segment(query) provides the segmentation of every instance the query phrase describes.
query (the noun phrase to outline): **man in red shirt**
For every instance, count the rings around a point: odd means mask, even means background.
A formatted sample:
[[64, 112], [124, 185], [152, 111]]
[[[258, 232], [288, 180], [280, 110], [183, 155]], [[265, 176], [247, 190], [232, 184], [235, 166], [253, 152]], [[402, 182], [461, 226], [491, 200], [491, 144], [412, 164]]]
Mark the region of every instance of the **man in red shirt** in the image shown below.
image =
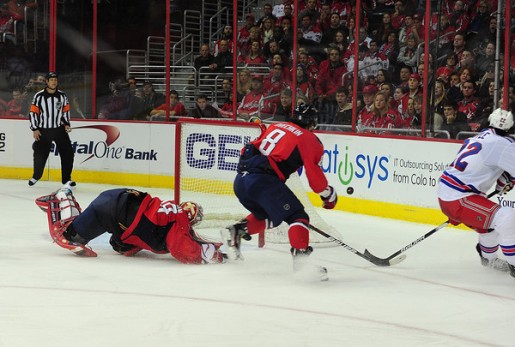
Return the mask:
[[322, 267], [307, 266], [306, 259], [313, 249], [309, 245], [309, 217], [300, 201], [287, 185], [286, 181], [292, 173], [303, 167], [311, 189], [321, 197], [323, 208], [333, 209], [338, 201], [336, 191], [329, 184], [320, 165], [324, 151], [323, 145], [312, 131], [316, 128], [318, 121], [317, 111], [307, 104], [301, 104], [295, 110], [289, 122], [281, 122], [272, 124], [255, 140], [247, 144], [242, 150], [234, 185], [234, 191], [240, 202], [250, 213], [244, 220], [222, 231], [223, 240], [228, 248], [229, 259], [241, 259], [241, 253], [239, 249], [241, 238], [250, 239], [250, 235], [259, 233], [285, 222], [290, 225], [288, 233], [294, 262], [294, 271], [312, 270], [320, 280], [327, 280], [327, 270]]

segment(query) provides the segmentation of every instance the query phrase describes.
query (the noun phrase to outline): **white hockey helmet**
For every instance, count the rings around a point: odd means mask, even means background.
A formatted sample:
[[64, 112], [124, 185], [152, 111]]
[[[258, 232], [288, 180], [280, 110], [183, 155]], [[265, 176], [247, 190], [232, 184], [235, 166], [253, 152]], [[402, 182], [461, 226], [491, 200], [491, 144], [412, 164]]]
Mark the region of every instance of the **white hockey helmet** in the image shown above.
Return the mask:
[[509, 111], [504, 110], [500, 108], [498, 108], [492, 112], [488, 118], [490, 126], [504, 131], [507, 131], [513, 127], [514, 121], [513, 114]]
[[180, 206], [187, 214], [190, 221], [191, 226], [199, 224], [203, 219], [203, 210], [202, 206], [198, 203], [190, 201], [186, 201], [188, 202], [181, 202]]

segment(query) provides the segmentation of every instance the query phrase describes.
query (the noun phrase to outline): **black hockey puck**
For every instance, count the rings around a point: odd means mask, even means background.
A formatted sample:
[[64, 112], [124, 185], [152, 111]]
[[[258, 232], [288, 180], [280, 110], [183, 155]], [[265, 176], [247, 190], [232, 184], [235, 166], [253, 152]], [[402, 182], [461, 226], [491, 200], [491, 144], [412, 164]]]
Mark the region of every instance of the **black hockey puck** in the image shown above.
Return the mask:
[[354, 191], [355, 190], [351, 187], [348, 187], [347, 190], [347, 194], [352, 195]]

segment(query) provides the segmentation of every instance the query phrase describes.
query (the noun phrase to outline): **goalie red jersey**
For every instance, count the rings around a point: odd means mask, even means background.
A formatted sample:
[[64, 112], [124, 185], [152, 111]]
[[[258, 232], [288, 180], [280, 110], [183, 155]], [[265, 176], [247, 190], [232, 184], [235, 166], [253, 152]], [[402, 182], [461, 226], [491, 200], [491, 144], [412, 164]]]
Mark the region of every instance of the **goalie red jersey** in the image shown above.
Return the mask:
[[178, 205], [168, 200], [162, 200], [149, 194], [132, 189], [121, 188], [104, 191], [82, 212], [71, 191], [62, 189], [55, 193], [37, 199], [36, 203], [48, 213], [48, 217], [51, 236], [58, 245], [79, 255], [88, 256], [96, 256], [95, 252], [86, 246], [88, 242], [107, 232], [111, 234], [110, 243], [114, 250], [125, 255], [133, 255], [143, 249], [156, 253], [169, 253], [182, 263], [194, 264], [223, 262], [223, 254], [218, 250], [221, 244], [217, 244], [205, 241], [194, 232], [192, 226], [201, 221], [203, 215], [201, 206], [193, 202], [186, 202]]

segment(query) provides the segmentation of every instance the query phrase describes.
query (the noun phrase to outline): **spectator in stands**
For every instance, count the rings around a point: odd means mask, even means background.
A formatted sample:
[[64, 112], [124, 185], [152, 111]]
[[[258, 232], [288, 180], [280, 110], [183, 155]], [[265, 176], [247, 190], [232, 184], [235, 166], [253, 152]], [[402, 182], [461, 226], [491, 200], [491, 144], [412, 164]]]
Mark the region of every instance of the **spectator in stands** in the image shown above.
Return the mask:
[[[364, 68], [365, 66], [364, 59], [368, 50], [367, 45], [359, 45], [358, 48], [358, 76], [361, 83], [365, 82], [368, 76], [367, 76]], [[343, 60], [346, 65], [346, 71], [354, 71], [355, 62], [355, 58], [352, 50], [350, 54], [347, 52]]]
[[401, 106], [400, 113], [405, 113], [407, 108], [407, 102], [409, 98], [413, 98], [418, 95], [421, 95], [422, 90], [420, 82], [421, 82], [421, 76], [416, 73], [412, 73], [408, 81], [408, 92], [401, 101]]
[[476, 47], [483, 47], [490, 42], [496, 42], [497, 20], [496, 16], [491, 16], [489, 19], [488, 25], [481, 27], [478, 33], [472, 38], [473, 46]]
[[276, 97], [270, 100], [270, 102], [275, 102], [279, 101], [279, 95], [284, 89], [289, 87], [289, 77], [285, 75], [284, 68], [282, 64], [276, 63], [273, 67], [269, 74], [264, 78], [263, 85], [263, 92], [264, 96], [268, 96], [277, 95]]
[[338, 48], [332, 48], [329, 52], [329, 58], [321, 63], [320, 66], [319, 76], [316, 82], [315, 90], [319, 98], [320, 107], [319, 108], [319, 112], [320, 122], [328, 124], [332, 123], [332, 118], [336, 112], [336, 101], [335, 96], [337, 88], [342, 85], [342, 76], [347, 70], [344, 64], [340, 60], [340, 54]]
[[308, 16], [310, 18], [310, 22], [312, 25], [316, 25], [320, 16], [320, 12], [318, 11], [317, 4], [317, 0], [307, 0], [305, 3], [305, 8], [302, 8], [301, 2], [299, 2], [299, 11], [298, 16], [299, 22], [299, 26], [301, 26], [304, 21], [305, 16]]
[[162, 120], [167, 117], [167, 109], [169, 109], [169, 114], [170, 120], [174, 120], [178, 117], [187, 117], [188, 114], [184, 105], [180, 100], [179, 102], [179, 96], [177, 90], [171, 90], [169, 98], [169, 104], [164, 103], [151, 110], [150, 113], [151, 119], [155, 120], [158, 119]]
[[245, 64], [247, 66], [258, 66], [263, 65], [263, 67], [266, 63], [266, 59], [263, 54], [262, 52], [261, 45], [260, 41], [251, 41], [251, 47], [249, 52], [247, 56], [242, 57], [241, 54], [238, 58], [238, 62], [241, 63]]
[[437, 79], [435, 83], [434, 92], [434, 112], [433, 121], [435, 130], [439, 130], [443, 121], [443, 103], [446, 99], [446, 90], [445, 83], [442, 81]]
[[458, 103], [458, 110], [466, 115], [469, 125], [472, 131], [476, 131], [480, 124], [474, 118], [479, 102], [475, 95], [475, 83], [471, 81], [464, 81], [461, 85], [461, 89], [463, 97]]
[[263, 98], [264, 98], [262, 90], [263, 81], [261, 76], [256, 75], [252, 77], [251, 88], [250, 92], [244, 96], [237, 110], [237, 114], [238, 118], [245, 120], [250, 120], [250, 118], [255, 116], [259, 117], [260, 106], [263, 102]]
[[331, 4], [328, 2], [322, 2], [320, 6], [319, 16], [316, 23], [323, 33], [325, 29], [329, 27], [331, 23]]
[[258, 20], [256, 24], [261, 27], [262, 27], [265, 22], [266, 19], [270, 19], [272, 22], [272, 26], [274, 26], [277, 19], [277, 18], [273, 13], [273, 8], [271, 4], [269, 3], [265, 3], [263, 6], [263, 16]]
[[228, 51], [232, 53], [233, 51], [233, 33], [232, 26], [230, 25], [225, 25], [222, 33], [220, 39], [216, 41], [214, 46], [213, 53], [215, 57], [219, 54], [221, 50], [220, 45], [222, 40], [226, 41], [227, 43]]
[[[319, 46], [322, 38], [322, 33], [312, 18], [309, 14], [305, 14], [301, 17], [301, 22], [299, 26], [298, 43], [303, 47], [307, 49], [310, 55], [316, 56], [320, 56], [320, 52], [321, 50]], [[314, 0], [307, 0], [310, 1], [316, 1]]]
[[403, 64], [400, 68], [399, 73], [399, 80], [397, 84], [398, 86], [403, 87], [408, 87], [408, 82], [413, 70], [411, 67], [404, 65]]
[[383, 93], [384, 93], [390, 106], [391, 107], [396, 109], [397, 106], [395, 101], [393, 97], [394, 89], [394, 85], [388, 82], [384, 82], [380, 84], [378, 84], [378, 89]]
[[391, 17], [391, 13], [385, 12], [382, 17], [382, 23], [377, 30], [374, 35], [374, 39], [378, 42], [379, 46], [387, 42], [388, 41], [388, 37], [390, 33], [395, 33], [396, 31], [392, 23]]
[[425, 29], [423, 24], [422, 26], [422, 17], [420, 14], [416, 13], [412, 16], [413, 22], [412, 28], [408, 28], [406, 34], [408, 39], [412, 34], [414, 36], [417, 42], [423, 42], [425, 39]]
[[394, 91], [393, 96], [393, 100], [394, 104], [392, 108], [396, 109], [403, 118], [406, 113], [406, 111], [404, 111], [401, 102], [403, 97], [408, 94], [408, 88], [406, 87], [401, 87], [397, 86]]
[[299, 63], [296, 70], [297, 74], [296, 82], [297, 84], [297, 95], [301, 94], [306, 97], [309, 103], [313, 102], [314, 94], [314, 88], [309, 78], [304, 65], [305, 64]]
[[376, 39], [372, 39], [369, 44], [369, 48], [364, 57], [363, 62], [365, 67], [364, 74], [368, 76], [372, 76], [377, 77], [377, 72], [381, 69], [388, 70], [389, 66], [389, 61], [387, 57], [381, 53], [379, 53], [379, 47], [378, 43]]
[[261, 42], [261, 31], [259, 27], [257, 26], [253, 26], [250, 28], [248, 40], [239, 47], [238, 55], [239, 55], [238, 59], [242, 59], [248, 55], [250, 54], [251, 48], [252, 43], [256, 41]]
[[219, 52], [215, 57], [213, 62], [210, 66], [210, 69], [217, 72], [223, 72], [227, 68], [232, 68], [233, 64], [233, 55], [231, 51], [230, 53], [229, 46], [229, 41], [223, 39], [218, 42]]
[[418, 55], [419, 53], [417, 49], [418, 42], [417, 42], [415, 36], [411, 36], [407, 38], [405, 46], [401, 47], [399, 53], [397, 57], [398, 62], [413, 68], [416, 67]]
[[337, 111], [334, 117], [333, 124], [341, 125], [345, 125], [349, 126], [352, 125], [352, 103], [349, 102], [348, 91], [345, 87], [341, 86], [336, 90], [336, 95]]
[[[443, 57], [448, 54], [451, 49], [452, 43], [454, 39], [455, 32], [455, 28], [450, 24], [447, 14], [443, 13], [435, 13], [434, 20], [432, 16], [432, 20], [430, 28], [430, 35], [431, 41], [438, 39], [439, 56]], [[439, 28], [437, 24], [439, 20]]]
[[266, 61], [270, 66], [270, 68], [273, 64], [273, 59], [274, 55], [280, 55], [281, 57], [281, 61], [285, 63], [285, 67], [287, 64], [288, 60], [284, 54], [284, 51], [282, 51], [277, 40], [273, 40], [268, 43], [268, 44], [264, 46], [263, 51]]
[[449, 84], [446, 97], [448, 100], [458, 102], [462, 97], [460, 86], [460, 73], [457, 71], [454, 72], [450, 74], [452, 75], [449, 77]]
[[143, 102], [145, 109], [145, 114], [149, 114], [151, 110], [165, 103], [166, 96], [163, 94], [155, 91], [153, 84], [149, 81], [145, 81], [143, 85]]
[[292, 93], [290, 89], [285, 89], [281, 91], [279, 103], [277, 104], [272, 120], [282, 122], [288, 121], [292, 114]]
[[341, 49], [341, 54], [348, 45], [347, 38], [349, 34], [348, 28], [340, 23], [340, 17], [338, 13], [332, 13], [330, 16], [330, 21], [328, 26], [323, 29], [322, 34], [322, 38], [321, 43], [325, 48], [329, 47], [329, 44], [337, 42], [336, 37], [338, 33], [344, 36], [341, 41], [343, 45]]
[[27, 102], [24, 91], [20, 87], [15, 87], [12, 91], [12, 99], [7, 102], [5, 106], [5, 110], [1, 115], [7, 117], [19, 117], [21, 118], [29, 116], [22, 111], [24, 107]]
[[9, 13], [8, 4], [0, 4], [0, 39], [5, 35], [5, 39], [4, 43], [10, 43], [15, 44], [16, 40], [14, 33], [14, 19]]
[[38, 5], [36, 0], [8, 0], [7, 5], [9, 12], [10, 16], [18, 23], [17, 28], [18, 32], [22, 32], [24, 27], [25, 21], [25, 8], [33, 9], [37, 9]]
[[232, 118], [234, 117], [233, 106], [233, 94], [231, 90], [227, 96], [227, 97], [218, 109], [218, 110], [220, 114], [223, 118]]
[[110, 84], [111, 93], [104, 102], [103, 102], [98, 115], [99, 119], [121, 120], [132, 119], [132, 116], [128, 113], [130, 113], [129, 102], [129, 93], [128, 88], [125, 82], [121, 80], [117, 80], [116, 82]]
[[[368, 117], [362, 119], [362, 125], [366, 127], [387, 129], [398, 128], [399, 124], [400, 118], [396, 110], [390, 108], [387, 98], [382, 92], [375, 93], [373, 104], [371, 108], [371, 112]], [[385, 132], [379, 131], [377, 133], [383, 133]]]
[[445, 65], [438, 68], [436, 72], [436, 77], [439, 78], [443, 75], [445, 75], [447, 79], [447, 81], [451, 74], [451, 73], [455, 71], [457, 66], [457, 56], [454, 52], [450, 52], [447, 56]]
[[[377, 85], [379, 85], [387, 82], [391, 82], [391, 78], [389, 73], [387, 70], [383, 69], [379, 69], [377, 72], [376, 77], [376, 81]], [[393, 89], [392, 92], [393, 94]]]
[[324, 52], [327, 56], [329, 51], [332, 48], [337, 48], [340, 52], [340, 56], [344, 57], [343, 56], [346, 52], [346, 50], [348, 46], [348, 44], [346, 40], [346, 36], [344, 32], [342, 31], [337, 31], [334, 36], [334, 41], [330, 42], [324, 49]]
[[423, 102], [422, 95], [417, 95], [411, 98], [413, 99], [414, 114], [412, 118], [410, 123], [409, 128], [414, 129], [421, 129], [423, 119], [422, 118], [422, 112]]
[[340, 18], [340, 22], [343, 26], [347, 26], [347, 17], [351, 12], [351, 7], [350, 2], [340, 0], [336, 0], [332, 2], [331, 7], [331, 13], [337, 13]]
[[313, 86], [315, 85], [318, 78], [319, 71], [319, 67], [316, 61], [313, 57], [310, 57], [308, 53], [305, 51], [299, 50], [298, 57], [298, 62], [304, 66], [305, 70], [310, 82]]
[[460, 61], [458, 62], [457, 69], [468, 68], [474, 68], [475, 64], [475, 57], [472, 51], [468, 50], [463, 50], [462, 52]]
[[483, 126], [487, 121], [489, 116], [494, 110], [494, 100], [495, 84], [494, 80], [491, 79], [487, 81], [488, 85], [487, 91], [486, 95], [482, 95], [479, 99], [479, 102], [475, 113], [473, 119], [480, 124], [478, 129], [479, 131], [485, 126]]
[[255, 27], [255, 17], [252, 13], [248, 13], [245, 17], [245, 22], [242, 28], [238, 31], [237, 40], [237, 47], [241, 52], [241, 49], [249, 43], [250, 38], [250, 34], [251, 28]]
[[371, 123], [371, 120], [373, 116], [373, 106], [375, 95], [377, 92], [377, 87], [374, 85], [367, 85], [363, 87], [362, 95], [363, 93], [363, 101], [364, 105], [359, 112], [357, 117], [358, 131], [361, 132], [363, 127], [369, 127]]
[[466, 115], [459, 111], [458, 106], [455, 102], [447, 100], [443, 104], [444, 120], [441, 126], [441, 130], [448, 131], [451, 139], [456, 139], [457, 134], [462, 131], [471, 131], [467, 123]]
[[218, 110], [210, 104], [209, 104], [206, 96], [201, 94], [196, 97], [196, 101], [194, 107], [190, 111], [188, 116], [199, 119], [202, 118], [222, 118]]
[[463, 51], [465, 50], [466, 43], [464, 34], [460, 33], [458, 33], [454, 36], [453, 45], [453, 51], [456, 55], [458, 60], [456, 61], [460, 62], [462, 58]]
[[213, 70], [212, 66], [214, 65], [215, 59], [213, 55], [211, 54], [210, 49], [208, 44], [202, 44], [200, 47], [200, 55], [194, 59], [194, 66], [198, 74], [201, 68], [206, 67], [207, 67], [211, 70]]
[[470, 19], [465, 9], [464, 1], [460, 0], [456, 0], [454, 4], [452, 12], [449, 13], [449, 20], [452, 26], [454, 26], [456, 33], [465, 34], [467, 33], [468, 26], [470, 21]]
[[293, 36], [292, 19], [289, 17], [282, 18], [279, 26], [275, 28], [274, 32], [274, 36], [273, 40], [277, 42], [279, 49], [284, 53], [285, 57], [289, 57], [291, 55], [291, 51], [293, 47], [293, 42], [294, 38]]
[[404, 16], [404, 20], [398, 32], [398, 39], [400, 47], [404, 47], [407, 44], [408, 34], [411, 29], [413, 25], [413, 18], [411, 14], [407, 14]]
[[129, 114], [132, 116], [133, 120], [149, 120], [149, 111], [145, 110], [144, 99], [144, 94], [142, 88], [137, 88], [131, 92], [131, 95], [129, 99], [129, 110], [130, 108]]
[[238, 72], [237, 88], [237, 101], [241, 101], [245, 95], [249, 93], [251, 88], [251, 73], [249, 69], [243, 69]]
[[489, 8], [488, 1], [484, 0], [480, 0], [477, 9], [471, 12], [475, 12], [470, 22], [468, 30], [469, 34], [476, 34], [483, 28], [487, 28], [489, 24], [491, 12]]
[[[485, 46], [483, 50], [477, 58], [476, 60], [476, 64], [474, 64], [474, 68], [478, 76], [483, 76], [489, 71], [493, 72], [492, 69], [495, 63], [495, 52], [496, 48], [495, 43], [491, 42]], [[486, 76], [491, 78], [492, 76]]]
[[389, 70], [393, 72], [397, 71], [397, 57], [399, 53], [400, 47], [399, 49], [398, 37], [396, 32], [392, 31], [393, 32], [388, 33], [386, 42], [382, 44], [379, 48], [379, 53], [382, 54], [388, 58], [390, 65]]
[[[293, 8], [292, 1], [290, 0], [284, 0], [282, 5], [281, 4], [274, 6], [273, 14], [277, 17], [276, 26], [280, 25], [281, 24], [283, 19], [286, 18], [290, 19], [290, 21], [293, 20]], [[276, 10], [276, 8], [281, 8], [280, 10]]]
[[273, 20], [270, 18], [265, 18], [261, 26], [262, 42], [264, 44], [266, 44], [274, 38], [274, 32], [275, 28]]
[[404, 23], [404, 19], [405, 13], [404, 8], [405, 10], [404, 4], [402, 0], [396, 0], [394, 4], [394, 10], [392, 14], [391, 15], [391, 20], [392, 26], [396, 29], [394, 30], [399, 30]]

